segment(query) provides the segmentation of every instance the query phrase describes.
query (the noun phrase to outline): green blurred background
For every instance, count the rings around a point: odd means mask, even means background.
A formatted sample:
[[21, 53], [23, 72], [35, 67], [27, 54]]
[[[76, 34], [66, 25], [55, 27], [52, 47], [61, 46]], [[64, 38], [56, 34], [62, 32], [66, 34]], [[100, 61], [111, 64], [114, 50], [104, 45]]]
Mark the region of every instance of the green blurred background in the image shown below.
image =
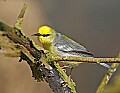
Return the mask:
[[[24, 3], [27, 2], [29, 5], [25, 15], [23, 25], [22, 25], [24, 33], [38, 44], [40, 44], [39, 43], [36, 38], [31, 36], [33, 34], [37, 32], [38, 27], [43, 25], [47, 25], [51, 26], [59, 32], [64, 34], [70, 37], [76, 41], [85, 45], [88, 49], [90, 51], [94, 54], [95, 57], [116, 57], [118, 54], [120, 50], [120, 40], [119, 42], [120, 36], [120, 0], [18, 0], [0, 0], [0, 21], [2, 21], [12, 26], [15, 22], [18, 15]], [[31, 76], [31, 72], [29, 67], [26, 62], [22, 61], [24, 62], [19, 63], [18, 60], [20, 58], [8, 58], [3, 56], [5, 55], [0, 54], [0, 93], [52, 93], [52, 92], [47, 83], [43, 82], [37, 83]], [[104, 75], [107, 70], [107, 69], [96, 64], [84, 64], [75, 68], [72, 74], [72, 77], [76, 84], [77, 93], [95, 93], [96, 90]], [[117, 72], [115, 75], [118, 75], [118, 70]]]

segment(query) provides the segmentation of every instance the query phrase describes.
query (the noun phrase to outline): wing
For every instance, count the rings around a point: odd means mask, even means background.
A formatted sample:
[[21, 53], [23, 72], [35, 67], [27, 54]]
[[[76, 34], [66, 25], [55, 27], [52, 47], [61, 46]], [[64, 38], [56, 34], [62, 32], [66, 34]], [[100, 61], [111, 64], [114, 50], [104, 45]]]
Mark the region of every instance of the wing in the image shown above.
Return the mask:
[[57, 33], [56, 36], [56, 38], [54, 40], [54, 46], [59, 50], [59, 54], [62, 56], [78, 56], [76, 55], [87, 57], [92, 57], [93, 55], [83, 46], [76, 42], [65, 36], [60, 34], [61, 33]]

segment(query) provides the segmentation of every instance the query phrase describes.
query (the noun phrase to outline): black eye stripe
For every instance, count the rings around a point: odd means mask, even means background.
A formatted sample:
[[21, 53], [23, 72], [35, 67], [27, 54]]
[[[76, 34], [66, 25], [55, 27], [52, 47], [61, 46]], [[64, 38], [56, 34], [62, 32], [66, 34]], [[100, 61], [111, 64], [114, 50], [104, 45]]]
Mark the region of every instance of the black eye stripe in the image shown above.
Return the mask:
[[43, 34], [40, 36], [46, 37], [50, 35], [51, 34]]

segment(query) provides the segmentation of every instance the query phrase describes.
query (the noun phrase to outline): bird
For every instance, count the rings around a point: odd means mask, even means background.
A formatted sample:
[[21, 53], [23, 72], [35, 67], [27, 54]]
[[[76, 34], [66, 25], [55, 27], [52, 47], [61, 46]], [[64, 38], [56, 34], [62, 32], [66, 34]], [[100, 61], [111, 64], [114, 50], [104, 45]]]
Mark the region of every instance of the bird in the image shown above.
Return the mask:
[[[46, 25], [43, 26], [39, 27], [38, 32], [38, 33], [31, 35], [33, 36], [37, 36], [38, 40], [42, 45], [44, 49], [50, 51], [52, 54], [60, 56], [71, 56], [80, 57], [78, 56], [83, 57], [92, 57], [92, 58], [94, 57], [92, 53], [87, 50], [83, 45], [78, 43], [66, 36], [62, 34], [55, 31], [56, 30], [51, 27]], [[62, 62], [58, 62], [60, 63], [66, 67], [68, 67], [73, 68], [73, 67], [78, 65], [84, 62], [72, 62], [60, 61]], [[107, 68], [109, 68], [111, 67], [107, 64], [103, 63], [96, 63], [99, 64]]]

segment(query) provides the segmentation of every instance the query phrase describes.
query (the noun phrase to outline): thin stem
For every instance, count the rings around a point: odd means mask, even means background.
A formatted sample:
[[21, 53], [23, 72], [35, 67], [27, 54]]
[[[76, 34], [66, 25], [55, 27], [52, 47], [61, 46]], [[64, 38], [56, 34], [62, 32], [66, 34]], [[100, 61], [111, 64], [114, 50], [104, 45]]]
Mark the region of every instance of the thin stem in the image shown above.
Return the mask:
[[80, 57], [66, 56], [59, 56], [52, 58], [56, 61], [73, 61], [71, 63], [74, 61], [77, 63], [75, 64], [83, 62], [88, 63], [120, 63], [120, 58], [96, 58], [84, 57]]

